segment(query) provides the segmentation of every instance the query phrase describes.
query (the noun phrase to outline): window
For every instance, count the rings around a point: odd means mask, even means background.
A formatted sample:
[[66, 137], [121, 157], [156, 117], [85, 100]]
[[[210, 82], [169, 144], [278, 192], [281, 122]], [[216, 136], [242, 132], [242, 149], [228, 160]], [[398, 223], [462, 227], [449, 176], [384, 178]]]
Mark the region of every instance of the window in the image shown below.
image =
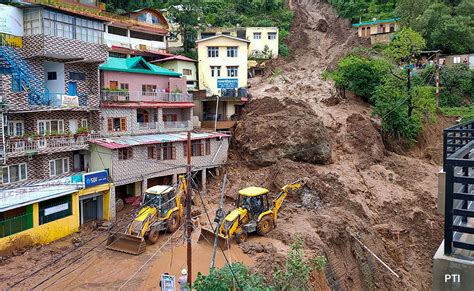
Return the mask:
[[268, 35], [268, 39], [271, 40], [276, 40], [277, 38], [277, 33], [275, 32], [269, 32]]
[[190, 69], [183, 69], [183, 75], [187, 75], [188, 76], [192, 75], [192, 70]]
[[88, 120], [86, 119], [81, 119], [80, 124], [81, 127], [87, 128], [88, 126]]
[[[202, 140], [192, 140], [191, 143], [191, 156], [203, 156], [204, 154], [204, 146]], [[187, 155], [187, 144], [185, 141], [183, 144], [183, 156], [186, 157]]]
[[70, 80], [83, 81], [85, 81], [86, 78], [85, 73], [75, 72], [70, 72]]
[[261, 39], [261, 33], [260, 32], [257, 32], [253, 33], [253, 39]]
[[41, 225], [72, 215], [72, 195], [68, 195], [60, 197], [40, 202], [39, 203], [39, 224]]
[[178, 119], [177, 114], [163, 114], [163, 121], [166, 122], [176, 122]]
[[205, 155], [210, 155], [211, 153], [211, 139], [206, 139], [205, 142]]
[[47, 72], [47, 80], [57, 80], [57, 73], [55, 72]]
[[114, 90], [116, 90], [118, 87], [118, 81], [109, 81], [109, 89]]
[[364, 27], [362, 27], [361, 32], [361, 36], [366, 36], [366, 28]]
[[395, 25], [396, 24], [392, 23], [388, 26], [390, 27], [390, 32], [394, 32], [395, 30]]
[[131, 147], [127, 147], [129, 148], [124, 148], [118, 149], [118, 159], [121, 160], [128, 160], [133, 158], [133, 151]]
[[50, 160], [49, 163], [49, 167], [50, 177], [52, 177], [64, 174], [69, 172], [69, 158], [63, 158], [61, 159]]
[[127, 55], [125, 54], [114, 52], [109, 52], [109, 57], [123, 58], [127, 58]]
[[9, 136], [23, 136], [24, 134], [24, 125], [23, 121], [10, 121], [8, 124], [8, 132]]
[[125, 90], [129, 90], [129, 84], [127, 83], [121, 83], [120, 85], [120, 89]]
[[142, 95], [153, 95], [157, 90], [157, 86], [155, 85], [142, 85]]
[[148, 155], [148, 159], [156, 159], [157, 157], [157, 147], [155, 146], [148, 146], [147, 149]]
[[173, 143], [163, 143], [162, 146], [162, 152], [163, 160], [172, 160], [176, 159], [176, 151], [175, 147]]
[[108, 29], [108, 33], [116, 35], [124, 36], [128, 36], [127, 29], [125, 29], [121, 28], [112, 26], [108, 26], [107, 31]]
[[111, 132], [122, 132], [127, 130], [126, 122], [126, 118], [124, 117], [118, 117], [116, 118], [108, 118], [108, 131]]
[[33, 205], [26, 206], [20, 207], [2, 212], [0, 212], [0, 238], [6, 237], [19, 232], [29, 229], [33, 227]]
[[238, 47], [227, 47], [227, 57], [237, 57]]
[[453, 59], [453, 63], [456, 64], [461, 63], [461, 57], [459, 56], [454, 56]]
[[140, 123], [146, 123], [150, 122], [149, 113], [147, 110], [141, 109], [137, 109], [137, 122]]
[[203, 33], [205, 32], [201, 33], [201, 39], [203, 39], [211, 37], [216, 35], [216, 33], [208, 32], [210, 33]]
[[164, 37], [163, 35], [153, 34], [142, 32], [141, 32], [130, 30], [130, 37], [144, 40], [155, 41], [162, 42], [164, 41]]
[[64, 133], [64, 121], [62, 120], [38, 120], [37, 123], [37, 131], [39, 135], [46, 135], [50, 133]]
[[12, 182], [22, 181], [27, 179], [27, 166], [26, 163], [24, 163], [20, 164], [7, 166], [2, 168], [2, 172], [3, 176], [2, 180], [3, 184], [14, 183]]
[[208, 47], [208, 57], [211, 58], [219, 57], [219, 47]]
[[238, 66], [227, 66], [227, 76], [230, 77], [238, 77]]
[[211, 77], [220, 77], [221, 66], [211, 66]]
[[230, 36], [232, 34], [229, 32], [222, 32], [222, 35]]
[[367, 27], [367, 31], [366, 35], [369, 36], [371, 35], [371, 28], [369, 27]]

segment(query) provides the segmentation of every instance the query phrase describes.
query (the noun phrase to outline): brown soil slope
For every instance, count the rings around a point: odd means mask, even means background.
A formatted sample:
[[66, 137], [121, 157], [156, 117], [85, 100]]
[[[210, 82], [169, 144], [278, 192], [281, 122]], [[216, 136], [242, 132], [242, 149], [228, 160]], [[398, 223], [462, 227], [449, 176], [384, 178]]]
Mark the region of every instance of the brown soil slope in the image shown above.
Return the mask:
[[[265, 79], [253, 79], [252, 92], [255, 100], [248, 106], [244, 116], [237, 126], [234, 138], [236, 147], [227, 170], [229, 181], [227, 189], [228, 196], [245, 186], [256, 185], [267, 187], [273, 190], [298, 178], [306, 178], [308, 182], [305, 191], [289, 196], [279, 217], [278, 226], [269, 236], [288, 245], [292, 235], [299, 234], [304, 237], [308, 254], [326, 254], [330, 261], [325, 271], [329, 287], [342, 290], [364, 290], [371, 289], [394, 290], [429, 290], [431, 283], [431, 259], [442, 238], [442, 218], [435, 213], [436, 174], [440, 166], [426, 159], [417, 158], [418, 154], [399, 155], [386, 150], [381, 137], [377, 120], [371, 119], [369, 106], [357, 98], [340, 99], [336, 94], [332, 83], [322, 79], [321, 73], [352, 48], [360, 44], [358, 37], [348, 21], [337, 17], [334, 11], [326, 2], [301, 0], [292, 2], [295, 18], [290, 44], [294, 56], [289, 60], [278, 60], [274, 66], [283, 74], [274, 74]], [[269, 159], [282, 153], [274, 149], [281, 146], [291, 148], [302, 144], [304, 148], [308, 143], [301, 142], [303, 134], [288, 131], [313, 132], [306, 127], [319, 128], [322, 121], [328, 133], [320, 136], [332, 145], [332, 161], [326, 165], [301, 162], [305, 158]], [[272, 265], [281, 261], [284, 250], [276, 251], [280, 255], [270, 252], [262, 252], [256, 260], [257, 267], [271, 274]], [[298, 121], [291, 116], [284, 118], [281, 107], [293, 103], [305, 104], [306, 108], [298, 116], [308, 120]], [[401, 278], [394, 276], [361, 247], [355, 236], [390, 266]], [[254, 159], [260, 160], [263, 155], [267, 163], [265, 167], [253, 163]], [[209, 193], [219, 193], [219, 183], [210, 186]], [[286, 115], [296, 114], [290, 105]], [[308, 110], [312, 110], [315, 118], [308, 117]], [[315, 287], [322, 283], [315, 277]], [[266, 109], [261, 116], [257, 114], [262, 108]], [[289, 135], [285, 141], [281, 134]], [[257, 122], [249, 122], [253, 117]], [[239, 147], [247, 143], [246, 148]]]

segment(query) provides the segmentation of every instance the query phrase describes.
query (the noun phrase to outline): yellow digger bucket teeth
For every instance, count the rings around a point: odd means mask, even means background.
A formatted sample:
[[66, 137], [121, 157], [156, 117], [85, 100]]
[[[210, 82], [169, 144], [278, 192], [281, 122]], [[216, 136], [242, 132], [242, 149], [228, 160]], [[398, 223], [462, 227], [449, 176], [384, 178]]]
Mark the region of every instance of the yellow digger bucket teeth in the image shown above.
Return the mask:
[[[215, 234], [213, 230], [205, 229], [206, 228], [201, 228], [201, 232], [200, 234], [199, 241], [206, 241], [204, 242], [211, 244], [209, 245], [213, 245], [215, 240]], [[230, 240], [219, 234], [218, 237], [217, 243], [218, 247], [222, 249], [223, 250], [228, 250], [230, 247]]]
[[131, 254], [138, 255], [144, 252], [146, 247], [146, 243], [144, 238], [131, 235], [122, 233], [114, 233], [109, 236], [106, 244], [106, 248], [109, 249], [126, 253]]

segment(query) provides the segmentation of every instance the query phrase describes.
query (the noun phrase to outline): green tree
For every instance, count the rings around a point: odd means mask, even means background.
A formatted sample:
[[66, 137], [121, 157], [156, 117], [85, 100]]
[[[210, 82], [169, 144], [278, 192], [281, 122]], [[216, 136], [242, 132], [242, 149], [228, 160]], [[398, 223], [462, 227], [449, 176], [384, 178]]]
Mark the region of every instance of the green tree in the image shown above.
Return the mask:
[[474, 47], [474, 27], [470, 25], [470, 17], [466, 16], [456, 16], [454, 17], [447, 15], [441, 17], [439, 25], [435, 28], [431, 34], [431, 46], [440, 49], [445, 53], [470, 53]]
[[463, 103], [467, 105], [474, 102], [474, 70], [470, 70], [468, 65], [462, 64], [457, 64], [450, 66], [445, 66], [442, 70], [440, 75], [441, 97], [441, 106], [461, 106]]
[[412, 27], [413, 23], [416, 19], [418, 17], [425, 11], [430, 3], [430, 0], [398, 0], [396, 6], [395, 11], [395, 15], [401, 18], [401, 25], [408, 27]]
[[311, 259], [306, 259], [303, 248], [303, 241], [299, 236], [294, 237], [289, 250], [285, 264], [282, 269], [276, 269], [274, 273], [273, 284], [277, 290], [310, 290], [310, 274], [315, 270], [320, 270], [324, 268], [326, 264], [326, 258], [322, 256], [315, 257]]
[[177, 33], [181, 36], [183, 43], [183, 50], [187, 53], [191, 51], [191, 49], [195, 47], [195, 42], [197, 38], [197, 33], [200, 26], [204, 25], [201, 20], [203, 19], [202, 11], [200, 5], [200, 0], [185, 0], [181, 1], [180, 5], [171, 6], [169, 10], [169, 17], [179, 26]]
[[[262, 276], [251, 272], [249, 268], [241, 263], [232, 263], [230, 266], [226, 264], [223, 268], [217, 269], [211, 269], [209, 275], [198, 274], [197, 278], [193, 284], [193, 288], [198, 291], [217, 290], [266, 290], [267, 287]], [[236, 281], [234, 278], [235, 275]]]
[[409, 28], [404, 28], [396, 33], [393, 39], [390, 43], [385, 49], [384, 52], [397, 63], [399, 64], [412, 61], [415, 55], [419, 53], [426, 45], [426, 43], [422, 36], [417, 32]]

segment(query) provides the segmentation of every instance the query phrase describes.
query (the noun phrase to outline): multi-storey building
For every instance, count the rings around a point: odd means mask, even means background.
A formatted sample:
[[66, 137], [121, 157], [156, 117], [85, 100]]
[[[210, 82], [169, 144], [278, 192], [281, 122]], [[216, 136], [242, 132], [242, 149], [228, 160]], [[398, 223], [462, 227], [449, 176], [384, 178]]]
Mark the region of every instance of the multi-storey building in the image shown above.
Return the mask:
[[[2, 33], [0, 47], [0, 95], [2, 102], [0, 117], [0, 160], [2, 171], [0, 182], [0, 248], [6, 243], [21, 247], [20, 242], [44, 243], [69, 234], [77, 229], [79, 225], [90, 220], [112, 218], [114, 213], [109, 212], [109, 200], [114, 201], [110, 188], [107, 172], [85, 174], [90, 168], [89, 140], [100, 132], [100, 109], [99, 64], [107, 59], [107, 48], [103, 43], [104, 21], [84, 16], [71, 10], [20, 2], [15, 6], [2, 11], [14, 12], [15, 20], [9, 24], [15, 26], [12, 31], [22, 31], [12, 36]], [[90, 183], [99, 179], [99, 174], [101, 183]], [[9, 18], [12, 14], [0, 15]]]
[[225, 35], [210, 36], [212, 37], [203, 38], [197, 41], [198, 59], [199, 89], [207, 91], [204, 97], [195, 100], [196, 103], [201, 103], [196, 107], [201, 110], [194, 113], [200, 118], [202, 127], [218, 129], [228, 129], [233, 125], [243, 105], [247, 100], [247, 76], [248, 62], [247, 58], [249, 41], [244, 39]]
[[[194, 105], [192, 95], [187, 92], [186, 78], [180, 73], [168, 70], [146, 62], [142, 57], [126, 58], [109, 58], [107, 62], [100, 66], [102, 87], [101, 112], [101, 134], [104, 138], [92, 140], [91, 151], [91, 170], [108, 169], [115, 187], [116, 198], [124, 199], [131, 196], [139, 196], [145, 189], [158, 184], [170, 184], [177, 180], [177, 175], [185, 172], [186, 158], [185, 152], [186, 132], [193, 130], [192, 118]], [[227, 158], [228, 136], [220, 133], [203, 133], [193, 132], [191, 153], [194, 171], [198, 171], [196, 178], [205, 186], [207, 170], [220, 166]]]
[[168, 57], [150, 62], [172, 71], [182, 73], [186, 77], [187, 85], [189, 91], [193, 91], [198, 88], [197, 79], [197, 69], [196, 65], [197, 61], [188, 57], [180, 55], [175, 55]]

